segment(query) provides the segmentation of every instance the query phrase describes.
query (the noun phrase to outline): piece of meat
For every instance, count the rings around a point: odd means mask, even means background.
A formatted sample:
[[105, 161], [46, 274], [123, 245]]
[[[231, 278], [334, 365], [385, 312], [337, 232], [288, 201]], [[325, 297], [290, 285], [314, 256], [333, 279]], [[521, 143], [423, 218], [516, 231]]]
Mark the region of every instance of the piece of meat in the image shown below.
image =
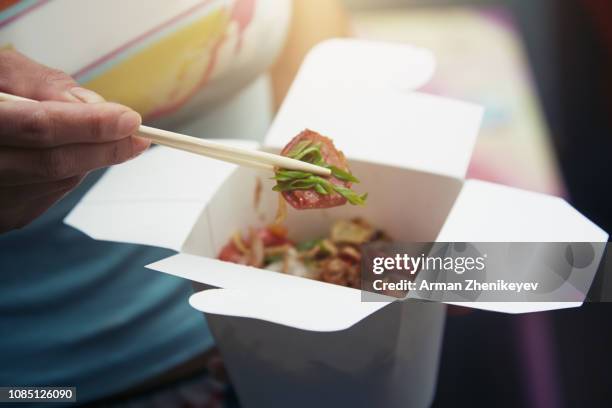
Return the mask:
[[246, 265], [248, 261], [247, 256], [240, 251], [234, 243], [233, 241], [230, 241], [222, 248], [218, 256], [218, 259], [224, 261], [233, 263]]
[[[242, 245], [246, 247], [246, 253], [237, 246], [233, 238], [222, 248], [217, 258], [223, 261], [245, 265], [258, 266], [252, 264], [258, 264], [260, 261], [254, 262], [261, 257], [260, 253], [264, 248], [278, 246], [291, 243], [287, 236], [287, 230], [280, 226], [273, 225], [265, 227], [253, 229], [247, 237], [241, 236]], [[250, 234], [257, 235], [258, 244], [262, 244], [263, 248], [253, 248], [253, 239]]]
[[285, 227], [278, 225], [273, 224], [266, 227], [257, 229], [257, 233], [261, 239], [265, 247], [279, 246], [284, 244], [291, 243], [287, 236], [287, 231]]
[[320, 270], [320, 273], [318, 277], [319, 280], [325, 282], [353, 288], [360, 288], [361, 282], [360, 267], [358, 263], [347, 261], [337, 257], [332, 257], [321, 262], [319, 266]]
[[[297, 209], [313, 209], [328, 208], [346, 204], [347, 199], [336, 192], [324, 195], [312, 190], [294, 190], [282, 192], [286, 201], [293, 207]], [[311, 130], [306, 129], [292, 139], [290, 143], [282, 150], [281, 154], [286, 156], [293, 148], [298, 143], [305, 140], [310, 140], [321, 145], [321, 153], [326, 163], [346, 171], [349, 171], [345, 155], [336, 149], [331, 139]], [[340, 180], [332, 176], [327, 178], [331, 183], [345, 187], [349, 189], [352, 183]]]

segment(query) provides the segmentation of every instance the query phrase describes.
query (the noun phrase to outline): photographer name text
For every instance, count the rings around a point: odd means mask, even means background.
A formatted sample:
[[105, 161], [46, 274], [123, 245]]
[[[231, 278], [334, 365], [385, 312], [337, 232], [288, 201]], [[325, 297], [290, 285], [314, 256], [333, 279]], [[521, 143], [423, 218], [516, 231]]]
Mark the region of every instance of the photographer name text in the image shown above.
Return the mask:
[[394, 282], [389, 282], [382, 279], [372, 281], [372, 288], [377, 291], [476, 291], [480, 292], [485, 291], [496, 291], [521, 293], [522, 292], [537, 291], [540, 282], [508, 282], [504, 280], [498, 280], [495, 282], [481, 282], [471, 279], [467, 279], [462, 282], [432, 282], [424, 279], [417, 282], [405, 279]]

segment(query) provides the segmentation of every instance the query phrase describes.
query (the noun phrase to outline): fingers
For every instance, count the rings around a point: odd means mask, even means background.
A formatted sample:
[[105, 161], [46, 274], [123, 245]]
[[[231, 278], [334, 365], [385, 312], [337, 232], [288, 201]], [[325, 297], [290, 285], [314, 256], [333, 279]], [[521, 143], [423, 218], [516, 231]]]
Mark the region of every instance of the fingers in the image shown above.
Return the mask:
[[104, 102], [103, 98], [96, 93], [78, 86], [74, 79], [65, 73], [39, 64], [13, 50], [0, 50], [0, 91], [44, 102], [0, 102], [0, 233], [25, 226], [78, 185], [83, 176], [91, 170], [120, 163], [136, 156], [145, 150], [150, 144], [149, 140], [133, 136], [141, 122], [140, 115], [124, 106]]
[[[95, 92], [85, 88], [79, 87], [74, 87], [69, 90], [70, 95], [74, 96], [81, 101], [85, 103], [96, 103], [105, 102], [104, 98]], [[57, 100], [55, 99], [49, 99], [52, 100]], [[43, 100], [45, 99], [40, 99]]]
[[47, 149], [28, 149], [0, 148], [0, 185], [11, 186], [37, 183], [44, 181], [60, 180], [85, 173], [92, 170], [124, 162], [142, 153], [150, 144], [148, 140], [139, 137], [131, 136], [118, 141], [94, 144], [74, 144]]
[[53, 147], [77, 143], [100, 143], [118, 140], [126, 137], [136, 132], [141, 122], [140, 116], [135, 112], [121, 105], [110, 103], [86, 104], [82, 103], [44, 102], [40, 103], [24, 102], [0, 102], [0, 146], [6, 146], [32, 148], [40, 148]]
[[16, 51], [8, 50], [0, 50], [0, 91], [6, 92], [32, 99], [41, 101], [52, 100], [70, 102], [103, 102], [103, 98], [94, 92], [79, 87], [75, 80], [65, 73], [37, 63]]

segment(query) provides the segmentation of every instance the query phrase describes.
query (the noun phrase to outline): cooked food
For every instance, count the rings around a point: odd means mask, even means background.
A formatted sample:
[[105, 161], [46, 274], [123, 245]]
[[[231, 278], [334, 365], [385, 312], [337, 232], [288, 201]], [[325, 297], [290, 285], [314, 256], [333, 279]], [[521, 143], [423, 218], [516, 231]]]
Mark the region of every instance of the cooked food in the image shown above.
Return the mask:
[[222, 249], [218, 257], [221, 260], [230, 262], [258, 267], [264, 266], [266, 259], [266, 252], [274, 254], [276, 251], [280, 251], [284, 245], [291, 244], [287, 237], [287, 229], [277, 224], [273, 224], [265, 228], [261, 228], [257, 229], [251, 228], [247, 236], [243, 237], [240, 232], [236, 232], [231, 239]]
[[317, 280], [349, 287], [359, 288], [361, 281], [360, 270], [361, 248], [363, 244], [381, 241], [389, 241], [388, 236], [382, 231], [376, 229], [362, 219], [356, 218], [351, 220], [338, 220], [332, 226], [329, 236], [315, 239], [297, 244], [288, 239], [287, 230], [283, 227], [275, 224], [264, 228], [256, 229], [251, 228], [246, 236], [236, 233], [221, 251], [218, 257], [220, 260], [263, 268], [274, 271]]
[[329, 168], [332, 174], [328, 177], [322, 177], [306, 172], [277, 169], [274, 179], [278, 182], [274, 190], [280, 192], [288, 203], [296, 209], [309, 209], [328, 208], [343, 205], [348, 202], [354, 205], [364, 205], [368, 194], [359, 195], [351, 189], [352, 184], [360, 182], [350, 171], [345, 157], [342, 152], [336, 149], [332, 140], [313, 131], [307, 129], [300, 133], [282, 150], [281, 155]]

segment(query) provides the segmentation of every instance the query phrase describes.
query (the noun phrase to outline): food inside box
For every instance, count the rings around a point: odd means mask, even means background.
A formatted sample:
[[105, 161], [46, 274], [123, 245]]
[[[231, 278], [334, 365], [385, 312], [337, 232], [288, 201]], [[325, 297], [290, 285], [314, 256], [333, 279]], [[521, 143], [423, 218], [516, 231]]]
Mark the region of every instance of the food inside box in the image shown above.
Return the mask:
[[247, 235], [236, 232], [219, 253], [218, 258], [224, 261], [247, 265], [287, 274], [360, 289], [361, 280], [360, 265], [362, 253], [362, 245], [377, 242], [389, 242], [390, 238], [383, 230], [377, 229], [361, 218], [355, 218], [350, 220], [338, 220], [333, 223], [327, 236], [296, 243], [289, 239], [286, 228], [278, 224], [274, 224], [261, 228], [250, 228]]
[[[285, 200], [296, 210], [308, 210], [340, 206], [349, 203], [353, 205], [365, 205], [367, 193], [359, 195], [351, 189], [352, 183], [360, 182], [350, 171], [344, 154], [335, 147], [331, 139], [311, 130], [306, 129], [293, 138], [281, 152], [282, 155], [329, 169], [331, 173], [327, 178], [300, 171], [281, 169], [276, 169], [274, 177], [276, 184], [273, 189], [281, 194], [276, 220], [273, 224], [260, 228], [251, 228], [245, 236], [238, 230], [219, 253], [218, 258], [224, 261], [236, 263], [359, 289], [361, 279], [360, 274], [361, 246], [368, 243], [390, 240], [388, 236], [381, 230], [376, 229], [363, 219], [339, 220], [334, 222], [327, 236], [296, 243], [289, 239], [287, 228], [282, 224], [286, 216]], [[258, 184], [255, 193], [256, 203], [261, 192]]]

